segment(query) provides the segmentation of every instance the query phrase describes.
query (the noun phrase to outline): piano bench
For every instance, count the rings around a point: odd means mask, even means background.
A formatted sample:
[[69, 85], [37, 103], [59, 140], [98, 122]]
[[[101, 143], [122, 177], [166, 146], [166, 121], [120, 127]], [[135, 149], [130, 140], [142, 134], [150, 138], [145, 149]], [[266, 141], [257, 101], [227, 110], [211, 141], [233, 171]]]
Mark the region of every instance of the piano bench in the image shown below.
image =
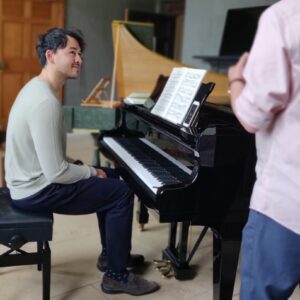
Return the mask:
[[[13, 207], [11, 204], [11, 199], [7, 188], [0, 188], [0, 243], [9, 249], [5, 252], [0, 254], [0, 267], [16, 266], [23, 265], [32, 265], [36, 264], [39, 271], [42, 270], [43, 294], [43, 300], [50, 300], [50, 286], [51, 264], [51, 252], [48, 241], [52, 241], [53, 223], [53, 218], [52, 214], [42, 213], [32, 213], [23, 211]], [[32, 242], [38, 243], [36, 252], [27, 252], [21, 248], [26, 244]]]

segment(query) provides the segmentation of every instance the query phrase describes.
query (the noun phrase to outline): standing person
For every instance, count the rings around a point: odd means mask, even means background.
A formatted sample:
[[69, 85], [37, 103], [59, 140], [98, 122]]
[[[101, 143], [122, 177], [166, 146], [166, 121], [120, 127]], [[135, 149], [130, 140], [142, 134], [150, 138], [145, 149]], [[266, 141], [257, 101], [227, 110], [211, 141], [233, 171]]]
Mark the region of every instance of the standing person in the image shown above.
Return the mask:
[[74, 164], [66, 159], [66, 137], [63, 127], [63, 111], [60, 96], [66, 79], [74, 79], [79, 76], [85, 44], [82, 36], [78, 30], [67, 30], [59, 28], [53, 28], [39, 37], [36, 48], [38, 57], [42, 66], [41, 73], [26, 84], [19, 93], [10, 112], [7, 131], [5, 164], [7, 185], [14, 205], [25, 210], [34, 211], [49, 212], [72, 215], [96, 213], [101, 226], [101, 233], [103, 249], [98, 261], [98, 268], [105, 272], [101, 286], [104, 293], [126, 293], [134, 295], [141, 295], [153, 292], [158, 289], [158, 285], [154, 282], [147, 281], [131, 273], [126, 270], [128, 263], [136, 258], [141, 261], [142, 256], [130, 257], [132, 222], [133, 194], [124, 181], [119, 180], [112, 170], [96, 169], [83, 164]]
[[240, 300], [288, 299], [300, 281], [300, 141], [299, 136], [300, 126], [300, 0], [281, 0], [267, 9], [261, 17], [255, 39], [250, 54], [244, 54], [237, 63], [229, 69], [228, 74], [232, 107], [237, 117], [246, 130], [255, 134], [256, 140], [257, 156], [256, 173], [257, 177], [251, 199], [249, 219], [243, 231]]

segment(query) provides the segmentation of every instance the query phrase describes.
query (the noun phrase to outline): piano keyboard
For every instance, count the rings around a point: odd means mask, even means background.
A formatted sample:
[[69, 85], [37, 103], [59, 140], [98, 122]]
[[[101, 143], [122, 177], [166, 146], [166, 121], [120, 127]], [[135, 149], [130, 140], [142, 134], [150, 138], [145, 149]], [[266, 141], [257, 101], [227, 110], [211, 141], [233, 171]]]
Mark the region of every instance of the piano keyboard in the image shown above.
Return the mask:
[[163, 151], [158, 147], [147, 140], [143, 138], [139, 139], [113, 137], [104, 137], [103, 141], [116, 155], [120, 157], [124, 164], [126, 164], [147, 186], [155, 195], [159, 187], [169, 184], [173, 184], [180, 183], [187, 180], [192, 171], [184, 165]]

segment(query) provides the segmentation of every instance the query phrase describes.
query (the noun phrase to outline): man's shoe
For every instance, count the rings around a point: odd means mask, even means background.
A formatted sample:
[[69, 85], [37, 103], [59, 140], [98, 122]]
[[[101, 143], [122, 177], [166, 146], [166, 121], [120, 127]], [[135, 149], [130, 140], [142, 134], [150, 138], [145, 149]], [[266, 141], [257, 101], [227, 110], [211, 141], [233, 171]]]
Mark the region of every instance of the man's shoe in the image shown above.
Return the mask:
[[148, 281], [130, 272], [128, 276], [128, 280], [125, 284], [124, 282], [115, 280], [104, 275], [103, 278], [101, 286], [103, 292], [109, 294], [113, 294], [124, 293], [136, 296], [138, 296], [151, 293], [159, 289], [159, 285], [156, 282]]
[[[139, 254], [131, 254], [128, 262], [127, 269], [131, 270], [132, 269], [144, 263], [144, 256]], [[107, 269], [108, 261], [107, 256], [104, 256], [100, 255], [98, 259], [97, 266], [97, 267], [101, 272], [105, 272]]]

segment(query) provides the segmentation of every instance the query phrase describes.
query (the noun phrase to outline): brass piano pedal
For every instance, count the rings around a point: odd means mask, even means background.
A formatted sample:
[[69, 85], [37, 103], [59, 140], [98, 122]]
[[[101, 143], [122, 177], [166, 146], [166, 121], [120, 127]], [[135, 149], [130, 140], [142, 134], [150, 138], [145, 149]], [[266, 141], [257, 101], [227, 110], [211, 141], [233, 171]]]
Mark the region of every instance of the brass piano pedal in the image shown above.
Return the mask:
[[161, 264], [165, 264], [164, 265], [168, 263], [169, 262], [171, 261], [165, 260], [160, 260], [154, 259], [153, 261], [155, 265]]
[[161, 268], [163, 268], [167, 266], [168, 265], [164, 262], [158, 262], [160, 263], [155, 263], [156, 269], [159, 270]]
[[174, 276], [175, 274], [174, 270], [170, 261], [166, 260], [154, 260], [154, 264], [155, 264], [157, 270], [161, 273], [164, 278], [170, 278]]

